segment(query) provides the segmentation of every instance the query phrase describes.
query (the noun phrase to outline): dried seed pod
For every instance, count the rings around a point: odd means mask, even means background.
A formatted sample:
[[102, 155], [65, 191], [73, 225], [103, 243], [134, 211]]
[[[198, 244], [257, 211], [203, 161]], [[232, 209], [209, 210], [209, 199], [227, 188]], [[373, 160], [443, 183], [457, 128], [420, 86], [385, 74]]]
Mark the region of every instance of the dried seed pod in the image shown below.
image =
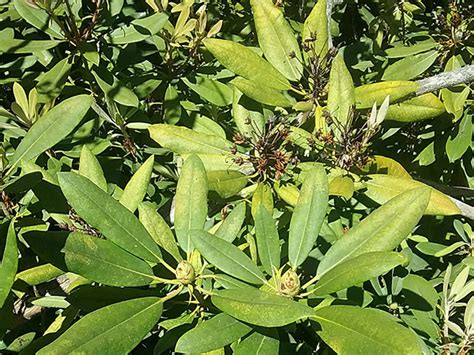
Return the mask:
[[188, 261], [184, 260], [182, 260], [178, 265], [175, 271], [176, 278], [181, 284], [186, 285], [191, 284], [195, 279], [195, 271], [192, 265]]

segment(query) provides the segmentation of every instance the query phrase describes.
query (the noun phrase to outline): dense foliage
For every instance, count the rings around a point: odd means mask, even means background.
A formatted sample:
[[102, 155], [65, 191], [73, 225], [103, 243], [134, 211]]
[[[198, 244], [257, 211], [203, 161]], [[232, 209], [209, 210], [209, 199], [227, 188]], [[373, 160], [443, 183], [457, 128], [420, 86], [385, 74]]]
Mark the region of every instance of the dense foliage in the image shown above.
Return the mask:
[[185, 0], [175, 3], [165, 0], [0, 0], [0, 177], [2, 212], [0, 219], [0, 353], [43, 354], [200, 353], [273, 354], [312, 353], [371, 354], [467, 354], [474, 344], [473, 213], [472, 119], [473, 41], [472, 5], [463, 0], [370, 0], [366, 1], [296, 0]]

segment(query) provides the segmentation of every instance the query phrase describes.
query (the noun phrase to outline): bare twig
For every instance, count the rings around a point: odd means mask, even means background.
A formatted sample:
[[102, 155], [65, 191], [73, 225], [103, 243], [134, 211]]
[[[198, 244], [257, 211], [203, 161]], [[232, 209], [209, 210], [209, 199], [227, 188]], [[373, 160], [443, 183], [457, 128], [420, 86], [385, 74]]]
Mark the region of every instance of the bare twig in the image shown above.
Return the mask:
[[440, 89], [449, 87], [464, 83], [469, 83], [474, 81], [474, 65], [467, 65], [460, 68], [449, 72], [443, 73], [424, 79], [418, 80], [417, 83], [421, 86], [416, 92], [417, 96], [427, 93], [435, 91]]

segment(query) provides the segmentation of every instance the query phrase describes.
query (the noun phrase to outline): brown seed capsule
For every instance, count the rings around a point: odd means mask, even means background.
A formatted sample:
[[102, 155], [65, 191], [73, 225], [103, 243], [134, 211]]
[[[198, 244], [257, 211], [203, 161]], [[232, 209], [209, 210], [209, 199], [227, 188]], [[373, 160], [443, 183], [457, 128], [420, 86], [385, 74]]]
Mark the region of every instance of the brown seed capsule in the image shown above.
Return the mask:
[[186, 285], [190, 284], [191, 283], [195, 280], [195, 271], [192, 265], [188, 261], [184, 260], [183, 259], [178, 265], [175, 271], [176, 278], [181, 284]]
[[294, 271], [290, 269], [290, 270], [286, 271], [282, 276], [279, 283], [279, 292], [283, 295], [292, 297], [297, 295], [299, 293], [300, 289], [300, 282], [299, 275]]

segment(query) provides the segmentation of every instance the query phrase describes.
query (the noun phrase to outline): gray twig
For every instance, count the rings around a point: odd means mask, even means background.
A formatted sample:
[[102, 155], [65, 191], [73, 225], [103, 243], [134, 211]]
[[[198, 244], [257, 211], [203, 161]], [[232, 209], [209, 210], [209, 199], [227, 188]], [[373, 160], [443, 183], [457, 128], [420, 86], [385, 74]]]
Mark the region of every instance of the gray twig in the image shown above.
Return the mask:
[[464, 83], [468, 83], [474, 80], [474, 65], [467, 65], [460, 68], [449, 72], [443, 73], [424, 79], [418, 80], [417, 83], [421, 86], [416, 92], [417, 96], [430, 92], [436, 91], [440, 89], [449, 87]]

